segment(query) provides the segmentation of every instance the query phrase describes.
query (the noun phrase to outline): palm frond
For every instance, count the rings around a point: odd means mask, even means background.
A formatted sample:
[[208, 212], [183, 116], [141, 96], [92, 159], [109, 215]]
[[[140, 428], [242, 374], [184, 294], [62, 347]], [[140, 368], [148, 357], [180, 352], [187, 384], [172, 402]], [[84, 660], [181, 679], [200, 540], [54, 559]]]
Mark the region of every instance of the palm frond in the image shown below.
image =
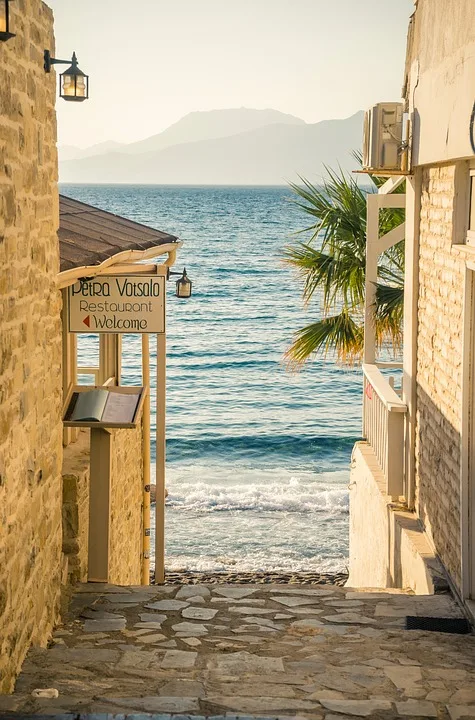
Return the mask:
[[399, 350], [402, 344], [402, 332], [404, 301], [404, 289], [403, 285], [397, 286], [386, 285], [378, 283], [376, 290], [376, 294], [374, 310], [375, 326], [378, 345], [381, 346], [389, 341], [392, 345], [394, 350]]
[[334, 275], [335, 258], [320, 251], [305, 243], [298, 243], [298, 244], [284, 248], [284, 261], [296, 268], [300, 277], [304, 280], [303, 297], [305, 304], [308, 304], [316, 290], [321, 288], [323, 295], [324, 305], [334, 293], [332, 288]]
[[349, 242], [358, 246], [360, 254], [364, 247], [366, 212], [366, 193], [360, 189], [355, 181], [351, 178], [347, 178], [341, 169], [339, 174], [334, 173], [331, 169], [326, 168], [329, 178], [323, 182], [322, 187], [317, 187], [304, 178], [300, 178], [302, 185], [291, 183], [290, 186], [299, 198], [292, 201], [307, 214], [315, 218], [315, 222], [311, 228], [312, 233], [311, 242], [319, 238], [323, 249], [329, 243]]
[[345, 364], [350, 364], [360, 359], [363, 348], [364, 329], [362, 324], [357, 324], [347, 311], [343, 310], [340, 314], [322, 319], [303, 328], [295, 333], [295, 339], [284, 356], [290, 369], [299, 369], [307, 362], [312, 355], [318, 352], [325, 355], [330, 351], [334, 351], [339, 361]]
[[300, 243], [284, 248], [284, 261], [296, 268], [298, 273], [304, 282], [303, 295], [304, 302], [308, 304], [315, 292], [321, 289], [323, 307], [325, 314], [341, 300], [347, 305], [356, 307], [362, 303], [364, 296], [364, 263], [356, 263], [353, 253], [338, 252], [333, 255], [324, 253], [305, 243]]
[[[362, 318], [364, 307], [366, 260], [366, 229], [367, 195], [380, 187], [386, 180], [375, 176], [368, 176], [372, 184], [369, 189], [361, 187], [353, 176], [346, 174], [340, 167], [336, 170], [326, 167], [326, 177], [318, 187], [300, 176], [300, 184], [290, 183], [296, 197], [291, 200], [312, 220], [305, 231], [311, 234], [308, 242], [298, 242], [284, 248], [284, 261], [294, 267], [303, 281], [303, 300], [308, 303], [320, 292], [323, 318], [296, 333], [292, 344], [285, 355], [289, 366], [299, 367], [312, 355], [319, 352], [325, 354], [333, 349], [341, 363], [350, 363], [361, 357], [363, 345], [363, 331]], [[404, 240], [383, 253], [378, 262], [378, 281], [374, 313], [377, 341], [380, 346], [389, 342], [396, 350], [401, 346], [404, 270]], [[404, 221], [405, 210], [391, 208], [380, 211], [379, 235], [384, 235]], [[355, 151], [354, 156], [361, 163], [361, 154]], [[400, 186], [395, 192], [404, 192], [404, 186]]]

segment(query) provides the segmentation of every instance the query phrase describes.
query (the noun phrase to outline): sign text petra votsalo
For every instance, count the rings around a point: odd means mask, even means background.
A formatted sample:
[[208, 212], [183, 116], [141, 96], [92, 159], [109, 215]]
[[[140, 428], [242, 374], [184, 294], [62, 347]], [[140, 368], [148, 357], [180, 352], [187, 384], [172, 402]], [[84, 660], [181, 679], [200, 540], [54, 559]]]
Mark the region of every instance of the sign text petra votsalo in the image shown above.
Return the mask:
[[102, 276], [87, 280], [79, 281], [69, 288], [69, 331], [79, 333], [165, 333], [165, 278], [161, 276], [145, 276]]

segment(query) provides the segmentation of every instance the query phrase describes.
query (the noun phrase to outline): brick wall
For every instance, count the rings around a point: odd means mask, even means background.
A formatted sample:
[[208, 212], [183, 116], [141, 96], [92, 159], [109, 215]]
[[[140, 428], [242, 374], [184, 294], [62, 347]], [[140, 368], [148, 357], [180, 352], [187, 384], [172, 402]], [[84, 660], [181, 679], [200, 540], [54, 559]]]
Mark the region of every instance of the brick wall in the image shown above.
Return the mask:
[[455, 583], [460, 587], [461, 576], [460, 517], [460, 442], [462, 407], [462, 359], [463, 291], [465, 279], [464, 261], [452, 249], [454, 188], [455, 165], [446, 165], [423, 169], [421, 206], [417, 369], [416, 458], [416, 509], [435, 546], [436, 550]]
[[0, 692], [9, 692], [30, 644], [45, 644], [58, 613], [63, 570], [61, 547], [61, 472], [62, 450], [61, 400], [61, 348], [60, 295], [54, 283], [59, 266], [57, 231], [58, 224], [55, 95], [55, 76], [43, 73], [43, 52], [46, 47], [54, 51], [52, 10], [38, 0], [22, 0], [11, 4], [11, 29], [17, 36], [7, 42], [0, 42], [0, 465]]

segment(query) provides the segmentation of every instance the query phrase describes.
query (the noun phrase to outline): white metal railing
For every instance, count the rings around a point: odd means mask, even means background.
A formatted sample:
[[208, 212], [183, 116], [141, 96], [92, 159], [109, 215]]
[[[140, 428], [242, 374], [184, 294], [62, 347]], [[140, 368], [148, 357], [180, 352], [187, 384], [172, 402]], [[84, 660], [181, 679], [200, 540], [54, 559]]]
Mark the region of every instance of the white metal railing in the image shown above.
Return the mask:
[[387, 494], [393, 497], [404, 495], [404, 420], [407, 406], [401, 399], [376, 365], [363, 363], [364, 384], [363, 407], [363, 435], [372, 448], [385, 477]]

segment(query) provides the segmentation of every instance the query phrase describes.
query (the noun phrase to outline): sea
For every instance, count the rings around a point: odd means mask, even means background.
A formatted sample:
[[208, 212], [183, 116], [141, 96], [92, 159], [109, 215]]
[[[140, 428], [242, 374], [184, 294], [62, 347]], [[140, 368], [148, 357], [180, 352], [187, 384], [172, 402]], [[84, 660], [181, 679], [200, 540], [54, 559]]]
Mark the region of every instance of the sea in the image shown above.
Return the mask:
[[[340, 368], [332, 357], [316, 357], [298, 372], [289, 370], [283, 357], [295, 331], [321, 316], [319, 297], [304, 308], [301, 281], [283, 259], [283, 250], [291, 241], [308, 239], [309, 233], [295, 234], [309, 226], [309, 218], [293, 201], [293, 194], [289, 187], [251, 187], [84, 185], [67, 185], [60, 186], [63, 194], [178, 236], [183, 242], [175, 269], [185, 268], [194, 285], [190, 300], [176, 299], [173, 281], [167, 287], [167, 363], [166, 566], [168, 570], [223, 571], [320, 572], [345, 571], [348, 560], [348, 490], [351, 449], [361, 432], [361, 370]], [[123, 340], [123, 384], [141, 384], [141, 337], [127, 334]], [[97, 361], [98, 337], [83, 334], [79, 338], [80, 362], [86, 364]], [[156, 352], [152, 350], [152, 379]], [[156, 455], [152, 442], [152, 463]]]

